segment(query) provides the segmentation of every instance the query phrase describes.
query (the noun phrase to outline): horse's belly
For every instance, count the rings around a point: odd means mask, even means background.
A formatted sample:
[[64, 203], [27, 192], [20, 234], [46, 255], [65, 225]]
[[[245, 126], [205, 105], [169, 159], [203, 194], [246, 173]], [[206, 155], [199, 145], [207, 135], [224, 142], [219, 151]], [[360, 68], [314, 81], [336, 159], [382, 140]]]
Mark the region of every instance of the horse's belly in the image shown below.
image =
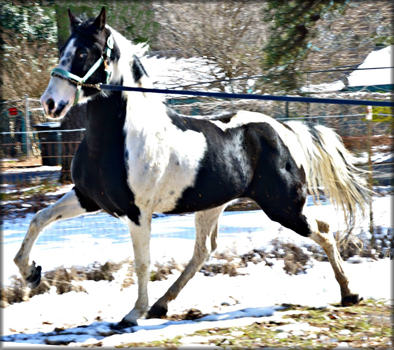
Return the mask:
[[150, 166], [148, 171], [145, 174], [134, 177], [129, 175], [128, 180], [128, 184], [135, 194], [135, 203], [140, 209], [161, 213], [167, 212], [173, 210], [177, 205], [178, 200], [182, 197], [186, 189], [194, 185], [196, 177], [196, 170], [187, 169], [183, 168], [179, 169], [179, 165], [174, 166], [170, 164], [166, 169], [162, 170], [158, 167]]

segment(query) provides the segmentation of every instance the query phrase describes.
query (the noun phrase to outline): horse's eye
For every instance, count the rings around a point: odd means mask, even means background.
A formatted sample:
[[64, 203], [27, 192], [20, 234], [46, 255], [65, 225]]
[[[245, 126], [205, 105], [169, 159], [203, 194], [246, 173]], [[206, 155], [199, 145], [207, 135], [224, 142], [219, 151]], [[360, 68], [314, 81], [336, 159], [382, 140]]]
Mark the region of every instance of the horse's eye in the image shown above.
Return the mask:
[[81, 52], [78, 54], [78, 58], [81, 59], [86, 59], [88, 55], [86, 52]]

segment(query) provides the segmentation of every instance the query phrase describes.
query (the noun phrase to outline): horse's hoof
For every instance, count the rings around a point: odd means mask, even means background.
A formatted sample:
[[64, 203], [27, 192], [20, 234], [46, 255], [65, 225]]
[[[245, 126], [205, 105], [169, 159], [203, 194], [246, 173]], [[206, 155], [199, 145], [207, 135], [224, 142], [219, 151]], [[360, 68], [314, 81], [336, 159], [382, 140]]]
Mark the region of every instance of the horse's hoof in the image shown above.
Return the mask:
[[127, 328], [133, 327], [138, 325], [136, 321], [132, 322], [127, 320], [123, 318], [120, 322], [113, 324], [110, 325], [110, 328], [114, 330], [123, 330]]
[[33, 271], [30, 276], [27, 277], [26, 280], [28, 283], [29, 287], [34, 289], [35, 288], [40, 284], [41, 280], [41, 272], [42, 268], [41, 266], [37, 266], [36, 268], [34, 261], [32, 267]]
[[168, 311], [168, 310], [167, 306], [158, 305], [154, 304], [151, 308], [148, 313], [147, 318], [161, 318], [165, 317]]
[[358, 304], [359, 302], [363, 300], [364, 299], [357, 294], [352, 294], [344, 297], [342, 297], [341, 304], [341, 305], [345, 307], [347, 306], [350, 306]]

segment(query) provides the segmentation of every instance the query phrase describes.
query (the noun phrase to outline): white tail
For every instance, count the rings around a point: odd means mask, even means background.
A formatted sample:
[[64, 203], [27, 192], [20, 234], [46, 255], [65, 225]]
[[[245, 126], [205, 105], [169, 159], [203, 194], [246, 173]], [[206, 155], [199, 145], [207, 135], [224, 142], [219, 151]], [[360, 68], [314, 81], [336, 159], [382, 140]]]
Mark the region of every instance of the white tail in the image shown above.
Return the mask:
[[319, 189], [329, 198], [332, 203], [343, 210], [348, 228], [350, 230], [354, 227], [357, 208], [358, 206], [361, 210], [364, 217], [366, 209], [369, 205], [372, 191], [368, 189], [366, 177], [368, 172], [356, 168], [353, 164], [353, 157], [345, 148], [338, 134], [326, 127], [319, 125], [312, 127], [296, 122], [285, 123], [295, 132], [306, 157], [305, 169], [309, 193], [318, 197]]

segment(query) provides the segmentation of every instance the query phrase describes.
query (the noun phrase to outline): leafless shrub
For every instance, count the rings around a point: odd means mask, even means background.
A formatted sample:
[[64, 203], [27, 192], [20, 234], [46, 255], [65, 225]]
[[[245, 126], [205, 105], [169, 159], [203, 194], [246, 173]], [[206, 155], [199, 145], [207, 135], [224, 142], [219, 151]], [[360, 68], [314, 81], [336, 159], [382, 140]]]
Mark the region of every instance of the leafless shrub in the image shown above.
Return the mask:
[[271, 243], [274, 247], [272, 252], [275, 256], [277, 258], [283, 259], [285, 264], [284, 269], [287, 274], [292, 275], [296, 275], [305, 272], [307, 264], [310, 263], [310, 256], [306, 253], [298, 246], [293, 243], [289, 242], [283, 242], [279, 239], [274, 239]]
[[172, 274], [172, 270], [174, 270], [183, 271], [184, 267], [185, 267], [178, 263], [177, 264], [173, 258], [171, 260], [165, 263], [161, 263], [157, 262], [153, 265], [156, 267], [156, 270], [152, 270], [150, 276], [150, 280], [153, 281], [157, 281], [166, 280], [168, 275]]
[[241, 258], [232, 250], [228, 248], [228, 250], [221, 252], [216, 252], [212, 255], [213, 259], [205, 263], [200, 272], [204, 273], [205, 276], [213, 276], [217, 274], [227, 274], [232, 277], [237, 276], [242, 274], [236, 270], [241, 267], [245, 267], [245, 265]]

